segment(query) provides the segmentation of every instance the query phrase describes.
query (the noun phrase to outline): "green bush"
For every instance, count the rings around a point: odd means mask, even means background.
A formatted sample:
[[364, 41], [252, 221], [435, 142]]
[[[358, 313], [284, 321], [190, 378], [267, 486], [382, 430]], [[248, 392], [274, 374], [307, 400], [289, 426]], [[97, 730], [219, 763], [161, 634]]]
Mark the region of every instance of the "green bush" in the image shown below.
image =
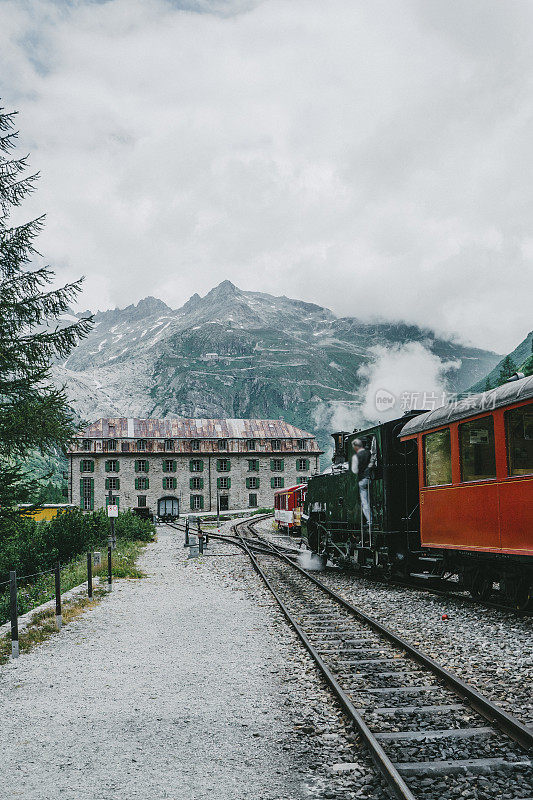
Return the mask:
[[[16, 570], [19, 577], [50, 569], [58, 562], [64, 564], [80, 554], [98, 547], [106, 546], [109, 533], [109, 521], [104, 510], [100, 510], [84, 515], [78, 508], [58, 516], [49, 522], [36, 522], [30, 518], [2, 520], [0, 524], [0, 584], [8, 579], [10, 570]], [[127, 541], [150, 541], [155, 533], [155, 529], [152, 523], [139, 517], [128, 510], [120, 513], [114, 524], [117, 538]]]

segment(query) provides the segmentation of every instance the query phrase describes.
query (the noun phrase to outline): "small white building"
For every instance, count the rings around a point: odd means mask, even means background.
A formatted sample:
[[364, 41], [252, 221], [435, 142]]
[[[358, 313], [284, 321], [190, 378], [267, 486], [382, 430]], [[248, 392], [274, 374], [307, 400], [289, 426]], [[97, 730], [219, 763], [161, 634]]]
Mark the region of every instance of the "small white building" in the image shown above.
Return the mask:
[[142, 509], [161, 516], [192, 511], [216, 512], [218, 503], [221, 511], [273, 506], [274, 490], [307, 481], [310, 475], [319, 471], [320, 451], [314, 436], [281, 420], [209, 419], [172, 419], [102, 418], [88, 426], [76, 437], [69, 451], [69, 501], [87, 511], [104, 507], [111, 499], [122, 509]]

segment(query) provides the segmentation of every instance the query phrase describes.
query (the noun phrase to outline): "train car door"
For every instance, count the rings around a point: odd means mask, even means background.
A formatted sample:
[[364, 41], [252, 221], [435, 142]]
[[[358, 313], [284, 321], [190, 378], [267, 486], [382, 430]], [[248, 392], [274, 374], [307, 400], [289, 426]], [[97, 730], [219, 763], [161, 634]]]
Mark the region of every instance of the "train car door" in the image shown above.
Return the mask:
[[176, 498], [170, 497], [167, 497], [159, 499], [158, 504], [158, 516], [161, 518], [166, 517], [170, 517], [175, 518], [179, 517], [179, 500]]

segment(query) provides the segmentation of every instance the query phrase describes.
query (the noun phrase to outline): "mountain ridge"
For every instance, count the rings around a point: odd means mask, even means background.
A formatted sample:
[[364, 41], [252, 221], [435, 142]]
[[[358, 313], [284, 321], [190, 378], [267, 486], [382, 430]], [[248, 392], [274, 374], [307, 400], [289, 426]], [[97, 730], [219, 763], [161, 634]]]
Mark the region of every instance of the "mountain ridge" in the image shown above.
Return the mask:
[[443, 361], [457, 365], [446, 370], [445, 379], [451, 391], [462, 391], [484, 377], [500, 360], [500, 355], [440, 338], [432, 331], [408, 324], [383, 321], [363, 322], [353, 317], [336, 317], [331, 310], [315, 304], [260, 292], [243, 291], [229, 281], [223, 281], [202, 297], [195, 294], [176, 310], [157, 298], [148, 297], [125, 308], [96, 312], [94, 328], [64, 362], [53, 366], [54, 380], [65, 385], [78, 415], [85, 420], [106, 416], [176, 416], [282, 418], [304, 430], [316, 431], [322, 448], [327, 446], [333, 411], [346, 405], [348, 415], [359, 406], [366, 385], [359, 368], [373, 363], [376, 347], [391, 349], [415, 341]]

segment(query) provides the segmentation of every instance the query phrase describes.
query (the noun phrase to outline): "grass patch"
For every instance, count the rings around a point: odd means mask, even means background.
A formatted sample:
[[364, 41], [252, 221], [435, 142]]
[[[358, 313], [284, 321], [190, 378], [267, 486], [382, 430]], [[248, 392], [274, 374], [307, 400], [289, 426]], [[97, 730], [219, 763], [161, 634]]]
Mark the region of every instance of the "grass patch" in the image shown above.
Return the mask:
[[[56, 625], [55, 616], [55, 608], [51, 607], [35, 614], [29, 627], [19, 634], [19, 649], [21, 654], [26, 653], [46, 641], [59, 632]], [[68, 600], [62, 603], [62, 621], [64, 626], [77, 618], [89, 608], [94, 608], [107, 593], [103, 588], [95, 588], [92, 599], [85, 596], [79, 596]], [[5, 663], [9, 660], [11, 653], [11, 635], [0, 638], [0, 665]]]
[[[119, 539], [112, 556], [112, 572], [113, 578], [130, 578], [134, 579], [146, 577], [144, 573], [140, 570], [136, 564], [137, 559], [146, 545], [146, 541], [132, 541]], [[50, 574], [41, 577], [33, 583], [18, 588], [18, 605], [19, 615], [26, 613], [32, 609], [50, 600], [55, 596], [54, 575]], [[62, 593], [87, 581], [87, 566], [86, 553], [72, 560], [61, 568], [61, 589]], [[9, 591], [0, 594], [0, 624], [9, 621]], [[107, 548], [101, 548], [102, 564], [98, 567], [93, 567], [93, 575], [98, 577], [104, 582], [107, 578]]]

